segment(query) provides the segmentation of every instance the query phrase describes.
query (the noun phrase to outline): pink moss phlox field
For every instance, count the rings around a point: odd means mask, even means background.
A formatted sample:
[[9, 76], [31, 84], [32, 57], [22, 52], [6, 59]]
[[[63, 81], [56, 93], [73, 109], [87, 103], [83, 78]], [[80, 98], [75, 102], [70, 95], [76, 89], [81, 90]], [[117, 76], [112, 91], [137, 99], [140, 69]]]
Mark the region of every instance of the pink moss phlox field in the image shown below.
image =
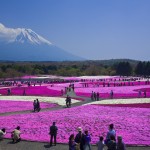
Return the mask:
[[[85, 105], [87, 106], [82, 106], [71, 108], [67, 108], [63, 110], [59, 110], [50, 112], [43, 112], [26, 114], [6, 116], [1, 116], [0, 128], [5, 127], [7, 132], [11, 132], [18, 124], [21, 128], [22, 135], [21, 133], [22, 140], [23, 139], [34, 141], [44, 141], [49, 142], [49, 128], [53, 121], [55, 121], [58, 128], [58, 134], [57, 138], [59, 143], [68, 143], [68, 139], [70, 134], [74, 133], [75, 135], [77, 132], [77, 127], [82, 126], [83, 130], [87, 129], [91, 135], [92, 139], [92, 143], [96, 143], [101, 135], [105, 137], [108, 130], [108, 125], [113, 122], [117, 135], [122, 135], [125, 143], [127, 144], [146, 145], [150, 145], [150, 125], [149, 127], [150, 121], [150, 109], [148, 108], [119, 107], [102, 106], [96, 105]], [[5, 135], [7, 138], [11, 138], [9, 133]]]
[[[14, 95], [23, 95], [24, 90], [25, 88], [25, 91], [26, 95], [31, 96], [33, 95], [38, 96], [61, 96], [61, 91], [49, 89], [48, 90], [47, 86], [32, 86], [28, 87], [19, 87], [11, 88], [11, 94]], [[7, 95], [7, 89], [0, 89], [0, 94], [5, 95]]]
[[[4, 100], [0, 100], [0, 113], [12, 112], [19, 111], [29, 110], [33, 110], [33, 102], [25, 101], [14, 101]], [[40, 102], [40, 105], [41, 109], [46, 108], [50, 108], [55, 107], [58, 105], [56, 104], [44, 102]]]
[[150, 97], [150, 85], [144, 85], [138, 86], [139, 85], [135, 86], [127, 86], [111, 87], [96, 87], [80, 88], [75, 88], [75, 91], [78, 96], [83, 96], [90, 97], [93, 90], [93, 92], [98, 92], [100, 93], [100, 97], [103, 98], [109, 98], [110, 96], [110, 91], [113, 90], [114, 96], [114, 98], [134, 98], [138, 97], [138, 91], [141, 90], [142, 92], [141, 97], [144, 97], [144, 93], [143, 95], [144, 90], [146, 90], [146, 96], [149, 97]]

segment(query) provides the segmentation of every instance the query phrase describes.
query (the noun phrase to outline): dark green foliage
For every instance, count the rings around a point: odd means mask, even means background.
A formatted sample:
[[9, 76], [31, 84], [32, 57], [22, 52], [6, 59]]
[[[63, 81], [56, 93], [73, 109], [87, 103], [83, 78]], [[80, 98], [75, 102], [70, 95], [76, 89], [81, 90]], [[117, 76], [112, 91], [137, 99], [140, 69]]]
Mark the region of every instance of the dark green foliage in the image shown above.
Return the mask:
[[150, 75], [150, 62], [142, 62], [131, 60], [126, 60], [128, 59], [123, 60], [119, 59], [120, 60], [111, 59], [113, 60], [105, 60], [99, 61], [101, 60], [95, 61], [79, 61], [73, 62], [68, 61], [64, 62], [1, 62], [0, 65], [0, 78], [17, 77], [25, 75], [37, 75], [39, 74], [44, 75], [46, 74], [66, 76], [74, 76], [93, 75], [121, 75], [125, 76], [134, 75], [142, 75], [146, 76]]
[[132, 68], [129, 62], [121, 62], [117, 64], [116, 67], [116, 73], [117, 75], [128, 76], [132, 75]]
[[139, 62], [136, 67], [135, 69], [135, 73], [138, 75], [143, 76], [150, 76], [150, 62], [149, 61], [147, 62]]

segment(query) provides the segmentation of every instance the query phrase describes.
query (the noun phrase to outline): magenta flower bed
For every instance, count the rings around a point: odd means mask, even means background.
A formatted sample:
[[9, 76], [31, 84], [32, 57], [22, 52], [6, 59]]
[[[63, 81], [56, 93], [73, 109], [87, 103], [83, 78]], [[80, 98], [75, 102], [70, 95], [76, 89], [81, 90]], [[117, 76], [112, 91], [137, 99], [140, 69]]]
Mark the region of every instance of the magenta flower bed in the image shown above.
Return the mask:
[[[11, 88], [11, 95], [23, 95], [24, 88], [25, 90], [26, 95], [31, 96], [35, 95], [36, 96], [61, 96], [61, 91], [49, 89], [48, 90], [47, 86], [37, 86], [33, 87], [35, 86], [32, 86], [28, 87], [19, 87]], [[0, 89], [0, 94], [5, 95], [7, 95], [7, 89]]]
[[143, 91], [142, 92], [141, 97], [144, 97], [144, 93], [143, 95], [144, 90], [146, 90], [146, 97], [150, 97], [150, 85], [142, 85], [140, 86], [127, 86], [111, 87], [95, 87], [91, 88], [93, 87], [85, 88], [75, 88], [76, 95], [80, 96], [91, 97], [91, 95], [92, 91], [97, 93], [98, 91], [100, 94], [100, 98], [110, 98], [110, 91], [113, 90], [114, 94], [114, 98], [135, 98], [139, 96], [138, 93], [139, 90]]
[[[19, 111], [29, 110], [33, 110], [33, 102], [25, 101], [14, 101], [4, 100], [0, 100], [0, 113], [12, 112]], [[40, 105], [41, 109], [45, 108], [49, 108], [56, 107], [57, 105], [57, 104], [42, 102], [40, 102]]]
[[[5, 127], [8, 132], [12, 131], [17, 125], [21, 126], [21, 130], [22, 134], [21, 135], [22, 139], [34, 141], [42, 141], [49, 142], [49, 128], [53, 121], [56, 121], [58, 128], [58, 134], [57, 138], [59, 143], [68, 143], [69, 135], [73, 133], [77, 134], [77, 127], [81, 126], [85, 130], [87, 128], [92, 135], [92, 143], [96, 143], [100, 134], [105, 137], [110, 123], [114, 123], [117, 135], [122, 135], [125, 143], [127, 144], [146, 145], [150, 145], [150, 125], [149, 127], [150, 121], [149, 116], [150, 112], [150, 108], [144, 108], [122, 107], [111, 107], [107, 106], [89, 105], [81, 106], [62, 110], [49, 112], [42, 112], [34, 114], [35, 113], [27, 114], [16, 115], [6, 116], [1, 116], [0, 119], [1, 119], [0, 124], [0, 128]], [[11, 138], [9, 133], [5, 136], [8, 138]]]

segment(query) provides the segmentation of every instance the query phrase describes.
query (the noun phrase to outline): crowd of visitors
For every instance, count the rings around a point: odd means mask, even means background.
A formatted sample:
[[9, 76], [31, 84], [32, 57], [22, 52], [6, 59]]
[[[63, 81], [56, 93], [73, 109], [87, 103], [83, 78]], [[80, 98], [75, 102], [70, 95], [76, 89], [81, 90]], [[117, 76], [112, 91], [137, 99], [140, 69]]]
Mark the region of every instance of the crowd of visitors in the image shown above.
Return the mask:
[[[11, 133], [12, 142], [15, 143], [22, 141], [21, 140], [20, 134], [21, 134], [20, 130], [20, 126], [17, 126]], [[4, 128], [0, 130], [0, 140], [3, 140], [6, 133], [6, 129]]]
[[[97, 150], [105, 150], [106, 146], [107, 148], [107, 150], [126, 150], [125, 144], [124, 143], [122, 139], [122, 136], [117, 136], [117, 142], [116, 139], [116, 132], [113, 124], [110, 124], [109, 127], [109, 131], [108, 129], [107, 135], [104, 141], [104, 137], [102, 136], [99, 137], [99, 142], [98, 140], [96, 144], [97, 146]], [[69, 150], [91, 150], [91, 139], [92, 139], [90, 134], [89, 134], [88, 130], [83, 131], [81, 127], [78, 127], [78, 132], [75, 137], [75, 135], [73, 134], [70, 135], [68, 145], [69, 143]], [[57, 143], [57, 135], [58, 127], [57, 127], [55, 122], [53, 122], [52, 127], [51, 125], [49, 130], [50, 140], [50, 146], [54, 145], [53, 144], [53, 142], [55, 147]], [[15, 143], [20, 142], [21, 140], [21, 136], [20, 126], [17, 126], [11, 133], [12, 142]], [[5, 128], [4, 128], [0, 130], [0, 140], [4, 140], [3, 139], [6, 133]], [[54, 138], [54, 142], [53, 140]]]
[[[105, 141], [103, 136], [101, 136], [100, 135], [99, 140], [96, 145], [97, 145], [97, 149], [100, 150], [104, 150], [104, 147], [107, 147], [107, 150], [126, 150], [125, 145], [122, 139], [122, 136], [118, 136], [116, 142], [116, 131], [114, 130], [114, 126], [115, 125], [111, 124], [109, 126], [109, 132], [108, 130], [107, 135]], [[91, 146], [90, 141], [91, 143], [91, 137], [89, 133], [88, 134], [88, 130], [85, 130], [83, 134], [82, 129], [81, 127], [78, 127], [78, 132], [76, 136], [73, 135], [75, 134], [71, 134], [69, 138], [69, 150], [91, 150]]]
[[100, 93], [98, 91], [97, 93], [92, 91], [91, 96], [91, 100], [99, 101], [100, 95]]

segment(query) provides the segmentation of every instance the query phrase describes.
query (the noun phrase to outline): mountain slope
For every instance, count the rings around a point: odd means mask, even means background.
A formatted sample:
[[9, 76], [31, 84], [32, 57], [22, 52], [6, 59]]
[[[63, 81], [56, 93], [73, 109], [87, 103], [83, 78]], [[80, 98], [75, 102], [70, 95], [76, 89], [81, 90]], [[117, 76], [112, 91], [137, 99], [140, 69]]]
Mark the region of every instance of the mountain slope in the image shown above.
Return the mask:
[[50, 42], [30, 29], [20, 28], [15, 29], [6, 27], [2, 24], [0, 24], [0, 60], [19, 61], [62, 61], [69, 60], [71, 61], [82, 60], [82, 58], [73, 55], [58, 47], [54, 45]]

